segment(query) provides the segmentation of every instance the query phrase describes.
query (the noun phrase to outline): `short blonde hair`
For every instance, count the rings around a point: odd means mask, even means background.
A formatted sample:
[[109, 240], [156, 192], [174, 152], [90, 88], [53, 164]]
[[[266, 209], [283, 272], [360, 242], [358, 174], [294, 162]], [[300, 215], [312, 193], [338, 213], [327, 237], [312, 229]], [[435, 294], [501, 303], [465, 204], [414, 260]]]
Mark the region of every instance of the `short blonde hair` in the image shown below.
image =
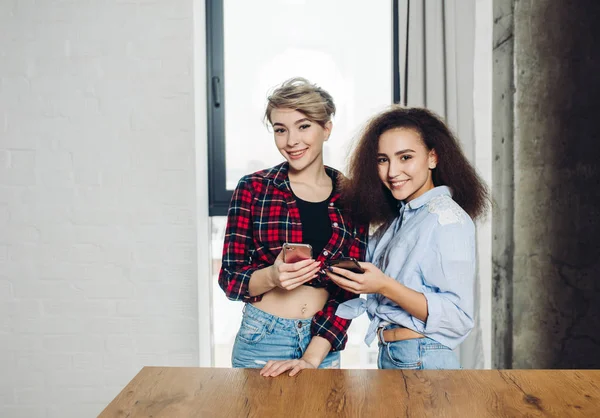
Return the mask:
[[264, 119], [272, 125], [271, 116], [273, 109], [291, 109], [296, 110], [304, 114], [309, 119], [324, 127], [326, 123], [330, 121], [336, 110], [332, 96], [326, 91], [316, 85], [301, 77], [297, 77], [287, 80], [278, 87], [268, 96]]

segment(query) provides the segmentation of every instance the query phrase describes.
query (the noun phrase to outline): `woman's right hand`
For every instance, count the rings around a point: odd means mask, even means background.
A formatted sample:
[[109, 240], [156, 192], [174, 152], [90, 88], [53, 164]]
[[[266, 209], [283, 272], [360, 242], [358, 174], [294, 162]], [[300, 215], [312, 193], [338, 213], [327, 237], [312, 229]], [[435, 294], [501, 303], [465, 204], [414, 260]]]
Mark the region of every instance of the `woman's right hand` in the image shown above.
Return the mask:
[[270, 281], [273, 286], [286, 290], [292, 290], [317, 277], [317, 274], [321, 268], [321, 262], [312, 259], [308, 259], [292, 263], [285, 263], [283, 260], [283, 250], [278, 256], [274, 263], [270, 268]]

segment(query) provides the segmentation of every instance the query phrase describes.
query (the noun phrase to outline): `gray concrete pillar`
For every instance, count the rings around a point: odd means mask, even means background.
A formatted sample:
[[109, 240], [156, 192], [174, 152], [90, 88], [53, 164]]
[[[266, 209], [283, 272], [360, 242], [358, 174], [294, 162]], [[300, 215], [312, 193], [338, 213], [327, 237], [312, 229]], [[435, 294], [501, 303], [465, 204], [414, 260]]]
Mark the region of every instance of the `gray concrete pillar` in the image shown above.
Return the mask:
[[493, 186], [495, 203], [493, 223], [494, 303], [493, 360], [497, 368], [600, 368], [600, 52], [600, 2], [593, 0], [565, 1], [543, 0], [494, 0], [494, 92], [493, 102], [494, 148]]

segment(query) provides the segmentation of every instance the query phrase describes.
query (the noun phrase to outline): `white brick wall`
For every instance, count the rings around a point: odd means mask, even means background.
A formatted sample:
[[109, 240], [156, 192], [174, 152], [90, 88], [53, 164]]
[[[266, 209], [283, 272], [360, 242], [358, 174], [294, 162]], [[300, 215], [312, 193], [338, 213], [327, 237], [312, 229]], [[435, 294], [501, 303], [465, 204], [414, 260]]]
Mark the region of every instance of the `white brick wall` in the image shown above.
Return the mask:
[[198, 362], [198, 336], [196, 267], [197, 240], [194, 129], [193, 0], [93, 0], [89, 1], [29, 0], [1, 0], [0, 5], [0, 417], [95, 417], [143, 365], [175, 365], [196, 366]]

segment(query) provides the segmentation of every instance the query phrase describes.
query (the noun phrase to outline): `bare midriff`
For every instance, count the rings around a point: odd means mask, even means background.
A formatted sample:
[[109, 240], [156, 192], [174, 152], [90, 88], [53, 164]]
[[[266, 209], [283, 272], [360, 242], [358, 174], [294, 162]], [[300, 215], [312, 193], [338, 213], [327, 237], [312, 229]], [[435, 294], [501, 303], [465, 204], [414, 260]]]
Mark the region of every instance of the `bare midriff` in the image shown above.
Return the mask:
[[277, 288], [275, 288], [264, 294], [262, 300], [257, 302], [253, 303], [255, 307], [273, 315], [289, 319], [307, 319], [313, 317], [318, 311], [322, 310], [328, 299], [329, 294], [325, 288], [315, 288], [310, 286], [302, 285], [290, 291]]

